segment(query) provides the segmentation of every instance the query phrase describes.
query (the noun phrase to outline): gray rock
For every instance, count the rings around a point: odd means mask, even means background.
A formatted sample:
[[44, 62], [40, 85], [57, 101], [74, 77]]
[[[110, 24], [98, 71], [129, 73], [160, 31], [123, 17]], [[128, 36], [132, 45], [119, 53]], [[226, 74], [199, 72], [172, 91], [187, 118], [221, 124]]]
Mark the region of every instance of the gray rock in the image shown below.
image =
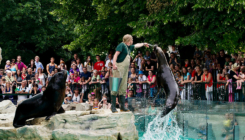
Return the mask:
[[6, 114], [15, 113], [16, 109], [16, 106], [11, 102], [13, 101], [7, 100], [2, 100], [4, 101], [0, 102], [0, 114]]
[[92, 106], [86, 103], [78, 103], [80, 104], [76, 104], [76, 111], [87, 111], [92, 110]]
[[45, 120], [45, 117], [30, 119], [26, 122], [27, 125], [23, 127], [17, 129], [12, 126], [14, 114], [0, 114], [0, 139], [21, 139], [48, 140], [52, 139], [57, 140], [71, 139], [80, 140], [80, 139], [87, 140], [92, 140], [96, 139], [101, 140], [116, 140], [119, 138], [123, 140], [134, 140], [138, 139], [138, 133], [134, 124], [134, 116], [132, 112], [120, 113], [113, 113], [109, 110], [80, 111], [71, 110], [73, 111], [67, 111], [62, 114], [58, 114], [54, 116], [49, 120]]

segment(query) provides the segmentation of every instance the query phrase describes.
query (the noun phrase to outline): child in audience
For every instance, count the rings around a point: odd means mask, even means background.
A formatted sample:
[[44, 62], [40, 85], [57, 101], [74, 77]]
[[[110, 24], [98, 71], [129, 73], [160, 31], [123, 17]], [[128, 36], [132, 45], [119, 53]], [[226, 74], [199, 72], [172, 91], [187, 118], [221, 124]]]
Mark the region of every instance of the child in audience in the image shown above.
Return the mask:
[[66, 88], [66, 92], [64, 93], [68, 96], [70, 93], [72, 95], [73, 94], [69, 86], [67, 84]]
[[93, 105], [93, 103], [92, 99], [91, 94], [88, 94], [88, 101], [85, 102], [91, 105]]
[[102, 91], [101, 89], [102, 93], [103, 94], [108, 93], [106, 86], [106, 77], [105, 76], [106, 74], [104, 70], [102, 70], [101, 73], [100, 77], [101, 79], [100, 83], [101, 85]]
[[239, 78], [242, 78], [239, 80], [237, 80], [237, 89], [241, 89], [242, 85], [243, 81], [244, 83], [245, 73], [245, 69], [243, 68], [239, 74]]
[[64, 99], [64, 103], [67, 104], [69, 104], [73, 102], [72, 97], [72, 95], [71, 94], [67, 94], [69, 95]]
[[[107, 102], [107, 96], [104, 94], [101, 101], [100, 100], [99, 107], [101, 109], [110, 109], [111, 108], [111, 104]], [[101, 103], [102, 102], [104, 103]]]
[[79, 76], [79, 70], [76, 65], [77, 64], [72, 64], [72, 68], [69, 72], [73, 74], [74, 74], [74, 71], [77, 71]]
[[68, 83], [69, 85], [73, 83], [74, 81], [74, 74], [71, 73], [70, 76], [69, 80], [68, 78]]
[[[81, 77], [80, 81], [79, 82], [82, 88], [81, 93], [80, 91], [81, 99], [82, 100], [83, 100], [84, 94], [85, 93], [87, 89], [87, 85], [85, 81], [85, 77]], [[79, 101], [82, 102], [84, 101]]]
[[130, 78], [128, 78], [128, 88], [129, 92], [131, 90], [133, 90], [133, 86], [132, 79]]
[[234, 101], [232, 89], [232, 79], [229, 79], [230, 75], [228, 74], [226, 74], [225, 77], [227, 81], [225, 88], [227, 89], [228, 86], [228, 96], [229, 94], [228, 98], [229, 96], [229, 102], [233, 102]]
[[95, 97], [93, 104], [93, 109], [95, 110], [99, 109], [98, 103], [99, 105], [99, 100], [96, 98]]
[[95, 93], [93, 91], [91, 94], [91, 101], [93, 102], [95, 98]]
[[136, 84], [137, 82], [136, 87], [136, 97], [137, 97], [141, 98], [142, 96], [142, 84], [138, 84], [139, 80], [138, 82], [138, 78], [136, 78]]
[[129, 98], [133, 97], [134, 93], [133, 94], [133, 90], [129, 90], [128, 94], [128, 98]]
[[5, 71], [6, 71], [11, 69], [10, 60], [7, 60], [6, 63], [5, 67]]

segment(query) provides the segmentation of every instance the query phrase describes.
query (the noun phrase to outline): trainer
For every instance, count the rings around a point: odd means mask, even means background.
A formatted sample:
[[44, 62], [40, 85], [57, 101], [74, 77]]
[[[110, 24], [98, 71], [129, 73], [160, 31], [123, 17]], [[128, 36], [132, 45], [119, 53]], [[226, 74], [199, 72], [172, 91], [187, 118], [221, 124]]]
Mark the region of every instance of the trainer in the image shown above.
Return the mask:
[[132, 45], [133, 43], [133, 38], [131, 35], [127, 34], [123, 36], [123, 42], [121, 43], [117, 46], [115, 54], [113, 58], [113, 70], [112, 72], [114, 77], [122, 78], [122, 80], [119, 87], [118, 92], [112, 91], [111, 92], [111, 104], [112, 102], [111, 110], [113, 113], [117, 113], [116, 106], [116, 97], [119, 92], [119, 99], [120, 107], [120, 111], [125, 112], [130, 111], [126, 108], [125, 107], [125, 99], [127, 87], [128, 73], [128, 71], [130, 63], [130, 52], [131, 52], [136, 48], [140, 48], [143, 46], [149, 47], [150, 46], [146, 43], [138, 43], [134, 45]]

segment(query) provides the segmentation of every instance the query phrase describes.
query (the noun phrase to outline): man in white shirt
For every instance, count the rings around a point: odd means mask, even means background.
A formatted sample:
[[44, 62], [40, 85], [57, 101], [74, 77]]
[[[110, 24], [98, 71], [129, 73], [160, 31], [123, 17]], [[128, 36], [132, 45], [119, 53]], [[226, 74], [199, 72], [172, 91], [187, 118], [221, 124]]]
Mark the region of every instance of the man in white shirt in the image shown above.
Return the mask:
[[[17, 94], [29, 94], [29, 88], [27, 87], [26, 86], [27, 83], [26, 80], [24, 80], [21, 82], [21, 86], [18, 87], [19, 91], [18, 89]], [[27, 95], [18, 95], [18, 98], [17, 103], [18, 103], [23, 100], [27, 99]]]
[[137, 63], [137, 69], [141, 69], [141, 64], [142, 58], [141, 59], [142, 55], [142, 54], [139, 50], [138, 55], [136, 55], [135, 59], [132, 61], [135, 62]]
[[109, 68], [109, 66], [108, 65], [110, 61], [113, 65], [113, 63], [112, 54], [109, 54], [108, 57], [109, 58], [106, 62], [105, 66], [106, 66], [108, 70]]

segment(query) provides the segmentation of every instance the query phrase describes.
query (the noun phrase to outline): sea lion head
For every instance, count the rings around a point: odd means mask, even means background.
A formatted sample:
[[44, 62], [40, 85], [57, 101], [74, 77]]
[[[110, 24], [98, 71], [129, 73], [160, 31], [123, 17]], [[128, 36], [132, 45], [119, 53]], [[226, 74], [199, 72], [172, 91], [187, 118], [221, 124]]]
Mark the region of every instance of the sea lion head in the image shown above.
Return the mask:
[[65, 70], [62, 71], [55, 74], [54, 75], [51, 79], [49, 83], [50, 85], [51, 83], [52, 88], [55, 89], [62, 89], [67, 86], [65, 86], [65, 85], [67, 77], [67, 71]]
[[158, 46], [156, 43], [153, 47], [154, 47], [154, 51], [157, 57], [159, 56], [159, 53], [162, 53], [162, 49], [159, 47]]

